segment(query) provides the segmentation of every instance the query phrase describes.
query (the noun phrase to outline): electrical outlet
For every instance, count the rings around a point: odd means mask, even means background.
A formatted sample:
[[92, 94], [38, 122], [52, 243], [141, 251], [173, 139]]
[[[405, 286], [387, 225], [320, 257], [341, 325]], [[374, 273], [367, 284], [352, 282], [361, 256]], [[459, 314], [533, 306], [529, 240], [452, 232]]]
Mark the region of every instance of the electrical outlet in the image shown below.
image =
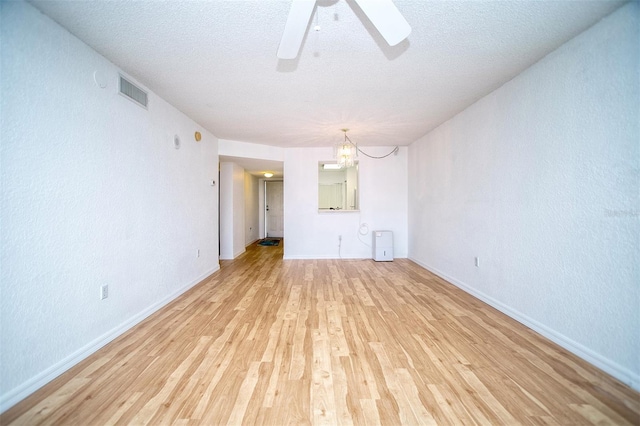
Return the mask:
[[475, 257], [475, 267], [479, 267], [480, 266], [480, 262], [479, 257]]
[[100, 289], [100, 296], [101, 300], [108, 298], [108, 285], [102, 285]]

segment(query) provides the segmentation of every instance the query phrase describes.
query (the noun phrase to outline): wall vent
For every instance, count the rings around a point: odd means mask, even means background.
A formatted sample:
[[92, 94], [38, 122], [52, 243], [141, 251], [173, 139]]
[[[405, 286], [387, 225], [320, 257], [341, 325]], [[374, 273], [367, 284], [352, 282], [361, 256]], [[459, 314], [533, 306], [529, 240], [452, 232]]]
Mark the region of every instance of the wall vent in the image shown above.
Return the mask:
[[119, 90], [120, 94], [133, 101], [146, 109], [148, 102], [148, 97], [147, 92], [141, 89], [125, 78], [120, 74], [119, 83]]

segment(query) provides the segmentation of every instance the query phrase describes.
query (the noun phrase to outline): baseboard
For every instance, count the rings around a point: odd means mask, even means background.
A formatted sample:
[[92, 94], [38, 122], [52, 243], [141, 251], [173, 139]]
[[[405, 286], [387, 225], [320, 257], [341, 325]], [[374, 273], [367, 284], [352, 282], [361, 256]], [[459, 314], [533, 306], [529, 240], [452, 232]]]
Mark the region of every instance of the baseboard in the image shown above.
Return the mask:
[[[284, 260], [337, 260], [373, 260], [370, 256], [365, 257], [359, 256], [344, 256], [340, 257], [329, 255], [317, 256], [319, 255], [286, 255], [286, 253], [283, 257]], [[394, 259], [407, 259], [407, 257], [396, 256]]]
[[368, 257], [354, 257], [344, 256], [340, 257], [331, 255], [325, 255], [321, 256], [315, 255], [293, 255], [293, 256], [284, 254], [283, 259], [286, 260], [358, 260], [371, 259]]
[[505, 314], [533, 330], [586, 361], [636, 390], [640, 392], [640, 375], [633, 372], [626, 368], [599, 354], [587, 347], [527, 316], [495, 299], [436, 269], [413, 258], [409, 259], [422, 267]]
[[219, 258], [221, 260], [233, 260], [237, 258], [239, 256], [246, 252], [246, 248], [243, 248], [233, 253], [231, 258], [227, 255], [220, 255]]
[[220, 269], [220, 265], [216, 264], [214, 268], [168, 296], [152, 305], [129, 319], [113, 329], [107, 332], [65, 358], [0, 397], [0, 413], [4, 412], [22, 400], [103, 347], [151, 315], [171, 302], [184, 293], [205, 280]]

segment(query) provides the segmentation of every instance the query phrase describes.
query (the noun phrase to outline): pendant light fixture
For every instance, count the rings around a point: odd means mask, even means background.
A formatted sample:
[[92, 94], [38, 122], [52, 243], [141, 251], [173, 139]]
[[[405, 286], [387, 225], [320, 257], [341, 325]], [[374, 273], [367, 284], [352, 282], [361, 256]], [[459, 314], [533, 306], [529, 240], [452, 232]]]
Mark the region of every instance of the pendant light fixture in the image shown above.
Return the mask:
[[348, 130], [350, 129], [344, 128], [340, 131], [344, 132], [344, 141], [337, 143], [334, 147], [334, 153], [337, 163], [340, 168], [350, 167], [354, 165], [354, 164], [359, 152], [366, 156], [373, 159], [383, 159], [393, 154], [397, 155], [400, 146], [395, 146], [392, 151], [385, 155], [377, 156], [370, 155], [363, 151], [354, 143], [350, 139], [347, 135]]
[[334, 153], [337, 162], [340, 168], [349, 167], [353, 166], [355, 159], [358, 155], [358, 150], [357, 146], [351, 141], [347, 135], [348, 129], [345, 128], [340, 130], [344, 132], [344, 141], [340, 142], [334, 146]]

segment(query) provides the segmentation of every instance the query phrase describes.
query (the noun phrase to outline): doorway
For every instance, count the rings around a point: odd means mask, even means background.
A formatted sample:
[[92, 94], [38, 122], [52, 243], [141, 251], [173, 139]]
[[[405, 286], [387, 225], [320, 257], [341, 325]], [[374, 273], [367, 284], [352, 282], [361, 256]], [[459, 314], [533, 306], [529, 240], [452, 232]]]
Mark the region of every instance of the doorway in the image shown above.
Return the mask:
[[283, 238], [284, 234], [283, 194], [283, 181], [265, 181], [265, 229], [266, 237]]

